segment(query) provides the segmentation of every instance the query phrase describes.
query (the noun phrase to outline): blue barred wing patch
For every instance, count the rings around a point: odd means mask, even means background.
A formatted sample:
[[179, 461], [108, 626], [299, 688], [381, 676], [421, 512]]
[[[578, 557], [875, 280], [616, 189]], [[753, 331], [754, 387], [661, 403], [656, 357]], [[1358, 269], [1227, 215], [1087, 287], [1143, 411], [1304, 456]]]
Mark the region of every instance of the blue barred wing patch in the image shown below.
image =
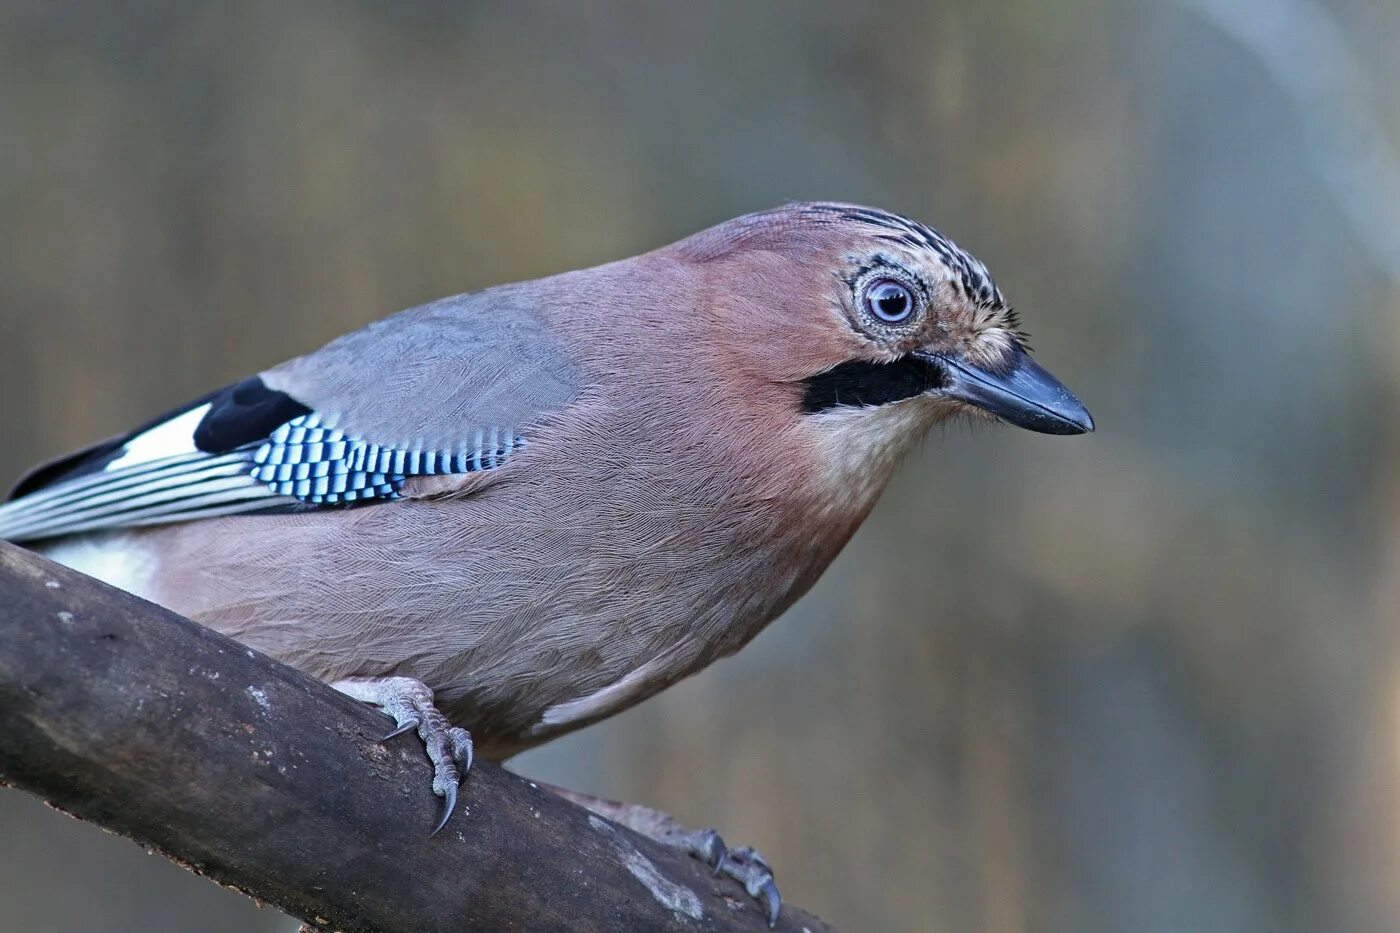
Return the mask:
[[277, 494], [315, 505], [331, 505], [400, 498], [403, 485], [409, 477], [468, 473], [497, 468], [515, 451], [524, 446], [525, 440], [503, 426], [477, 430], [469, 441], [452, 450], [408, 448], [381, 445], [357, 439], [325, 423], [319, 414], [314, 412], [294, 418], [274, 430], [253, 454], [252, 476]]

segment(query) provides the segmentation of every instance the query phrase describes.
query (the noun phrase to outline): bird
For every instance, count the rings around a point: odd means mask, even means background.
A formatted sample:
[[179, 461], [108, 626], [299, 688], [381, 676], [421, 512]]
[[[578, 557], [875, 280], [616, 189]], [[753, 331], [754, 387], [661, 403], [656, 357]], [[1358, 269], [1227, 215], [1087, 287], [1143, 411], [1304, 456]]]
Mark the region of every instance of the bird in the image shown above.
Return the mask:
[[[812, 585], [868, 515], [902, 455], [935, 425], [957, 418], [988, 419], [1047, 434], [1082, 435], [1095, 427], [1083, 403], [1031, 357], [1018, 317], [984, 264], [940, 232], [901, 214], [846, 203], [798, 202], [739, 217], [631, 259], [438, 300], [391, 316], [196, 400], [130, 431], [29, 471], [0, 506], [0, 536], [200, 622], [384, 710], [396, 723], [387, 738], [415, 730], [424, 744], [446, 824], [474, 755], [498, 761], [624, 710], [741, 648]], [[689, 831], [662, 811], [559, 792], [703, 859], [740, 881], [776, 921], [782, 901], [765, 859], [751, 848], [728, 849], [714, 830]]]

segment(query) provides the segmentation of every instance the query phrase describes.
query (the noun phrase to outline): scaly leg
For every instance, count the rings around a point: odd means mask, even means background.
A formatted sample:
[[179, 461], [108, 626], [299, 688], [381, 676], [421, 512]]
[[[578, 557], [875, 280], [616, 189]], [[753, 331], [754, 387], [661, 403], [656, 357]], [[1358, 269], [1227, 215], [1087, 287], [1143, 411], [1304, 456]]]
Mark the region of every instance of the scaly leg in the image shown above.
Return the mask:
[[709, 864], [717, 875], [723, 873], [739, 881], [751, 897], [760, 900], [765, 906], [770, 927], [776, 925], [781, 905], [781, 898], [770, 868], [765, 859], [755, 850], [749, 847], [727, 849], [723, 840], [714, 829], [694, 830], [686, 828], [666, 812], [638, 805], [623, 803], [542, 783], [542, 787], [595, 813], [666, 845], [679, 849]]
[[460, 780], [472, 767], [473, 749], [471, 736], [466, 729], [452, 725], [434, 705], [432, 691], [422, 682], [406, 677], [351, 678], [333, 682], [331, 686], [357, 700], [378, 706], [395, 721], [397, 727], [384, 737], [385, 741], [415, 729], [423, 742], [434, 769], [433, 791], [444, 799], [443, 812], [432, 834], [439, 833], [455, 810]]

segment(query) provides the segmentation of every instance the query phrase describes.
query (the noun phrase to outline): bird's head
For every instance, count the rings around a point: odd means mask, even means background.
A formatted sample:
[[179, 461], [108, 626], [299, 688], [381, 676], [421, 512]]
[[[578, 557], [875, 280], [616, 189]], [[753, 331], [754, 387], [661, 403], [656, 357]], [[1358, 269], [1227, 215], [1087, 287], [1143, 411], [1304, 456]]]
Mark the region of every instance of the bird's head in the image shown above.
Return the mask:
[[1077, 398], [1030, 356], [1017, 316], [982, 263], [934, 229], [899, 215], [848, 204], [801, 203], [737, 219], [683, 241], [677, 247], [686, 260], [716, 269], [724, 285], [714, 321], [744, 333], [728, 345], [741, 347], [749, 369], [788, 387], [803, 422], [819, 426], [858, 465], [872, 455], [896, 455], [932, 424], [961, 414], [994, 419], [1041, 433], [1070, 435], [1093, 431], [1093, 418]]

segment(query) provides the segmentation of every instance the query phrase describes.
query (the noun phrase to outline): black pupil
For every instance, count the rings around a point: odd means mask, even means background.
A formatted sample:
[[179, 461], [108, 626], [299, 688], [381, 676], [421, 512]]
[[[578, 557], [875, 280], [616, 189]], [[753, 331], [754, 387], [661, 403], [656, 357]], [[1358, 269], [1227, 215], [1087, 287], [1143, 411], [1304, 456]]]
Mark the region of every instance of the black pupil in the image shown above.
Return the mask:
[[887, 320], [896, 320], [905, 316], [908, 312], [910, 304], [910, 297], [908, 292], [903, 286], [893, 283], [887, 282], [876, 286], [872, 293], [873, 304], [878, 315]]

